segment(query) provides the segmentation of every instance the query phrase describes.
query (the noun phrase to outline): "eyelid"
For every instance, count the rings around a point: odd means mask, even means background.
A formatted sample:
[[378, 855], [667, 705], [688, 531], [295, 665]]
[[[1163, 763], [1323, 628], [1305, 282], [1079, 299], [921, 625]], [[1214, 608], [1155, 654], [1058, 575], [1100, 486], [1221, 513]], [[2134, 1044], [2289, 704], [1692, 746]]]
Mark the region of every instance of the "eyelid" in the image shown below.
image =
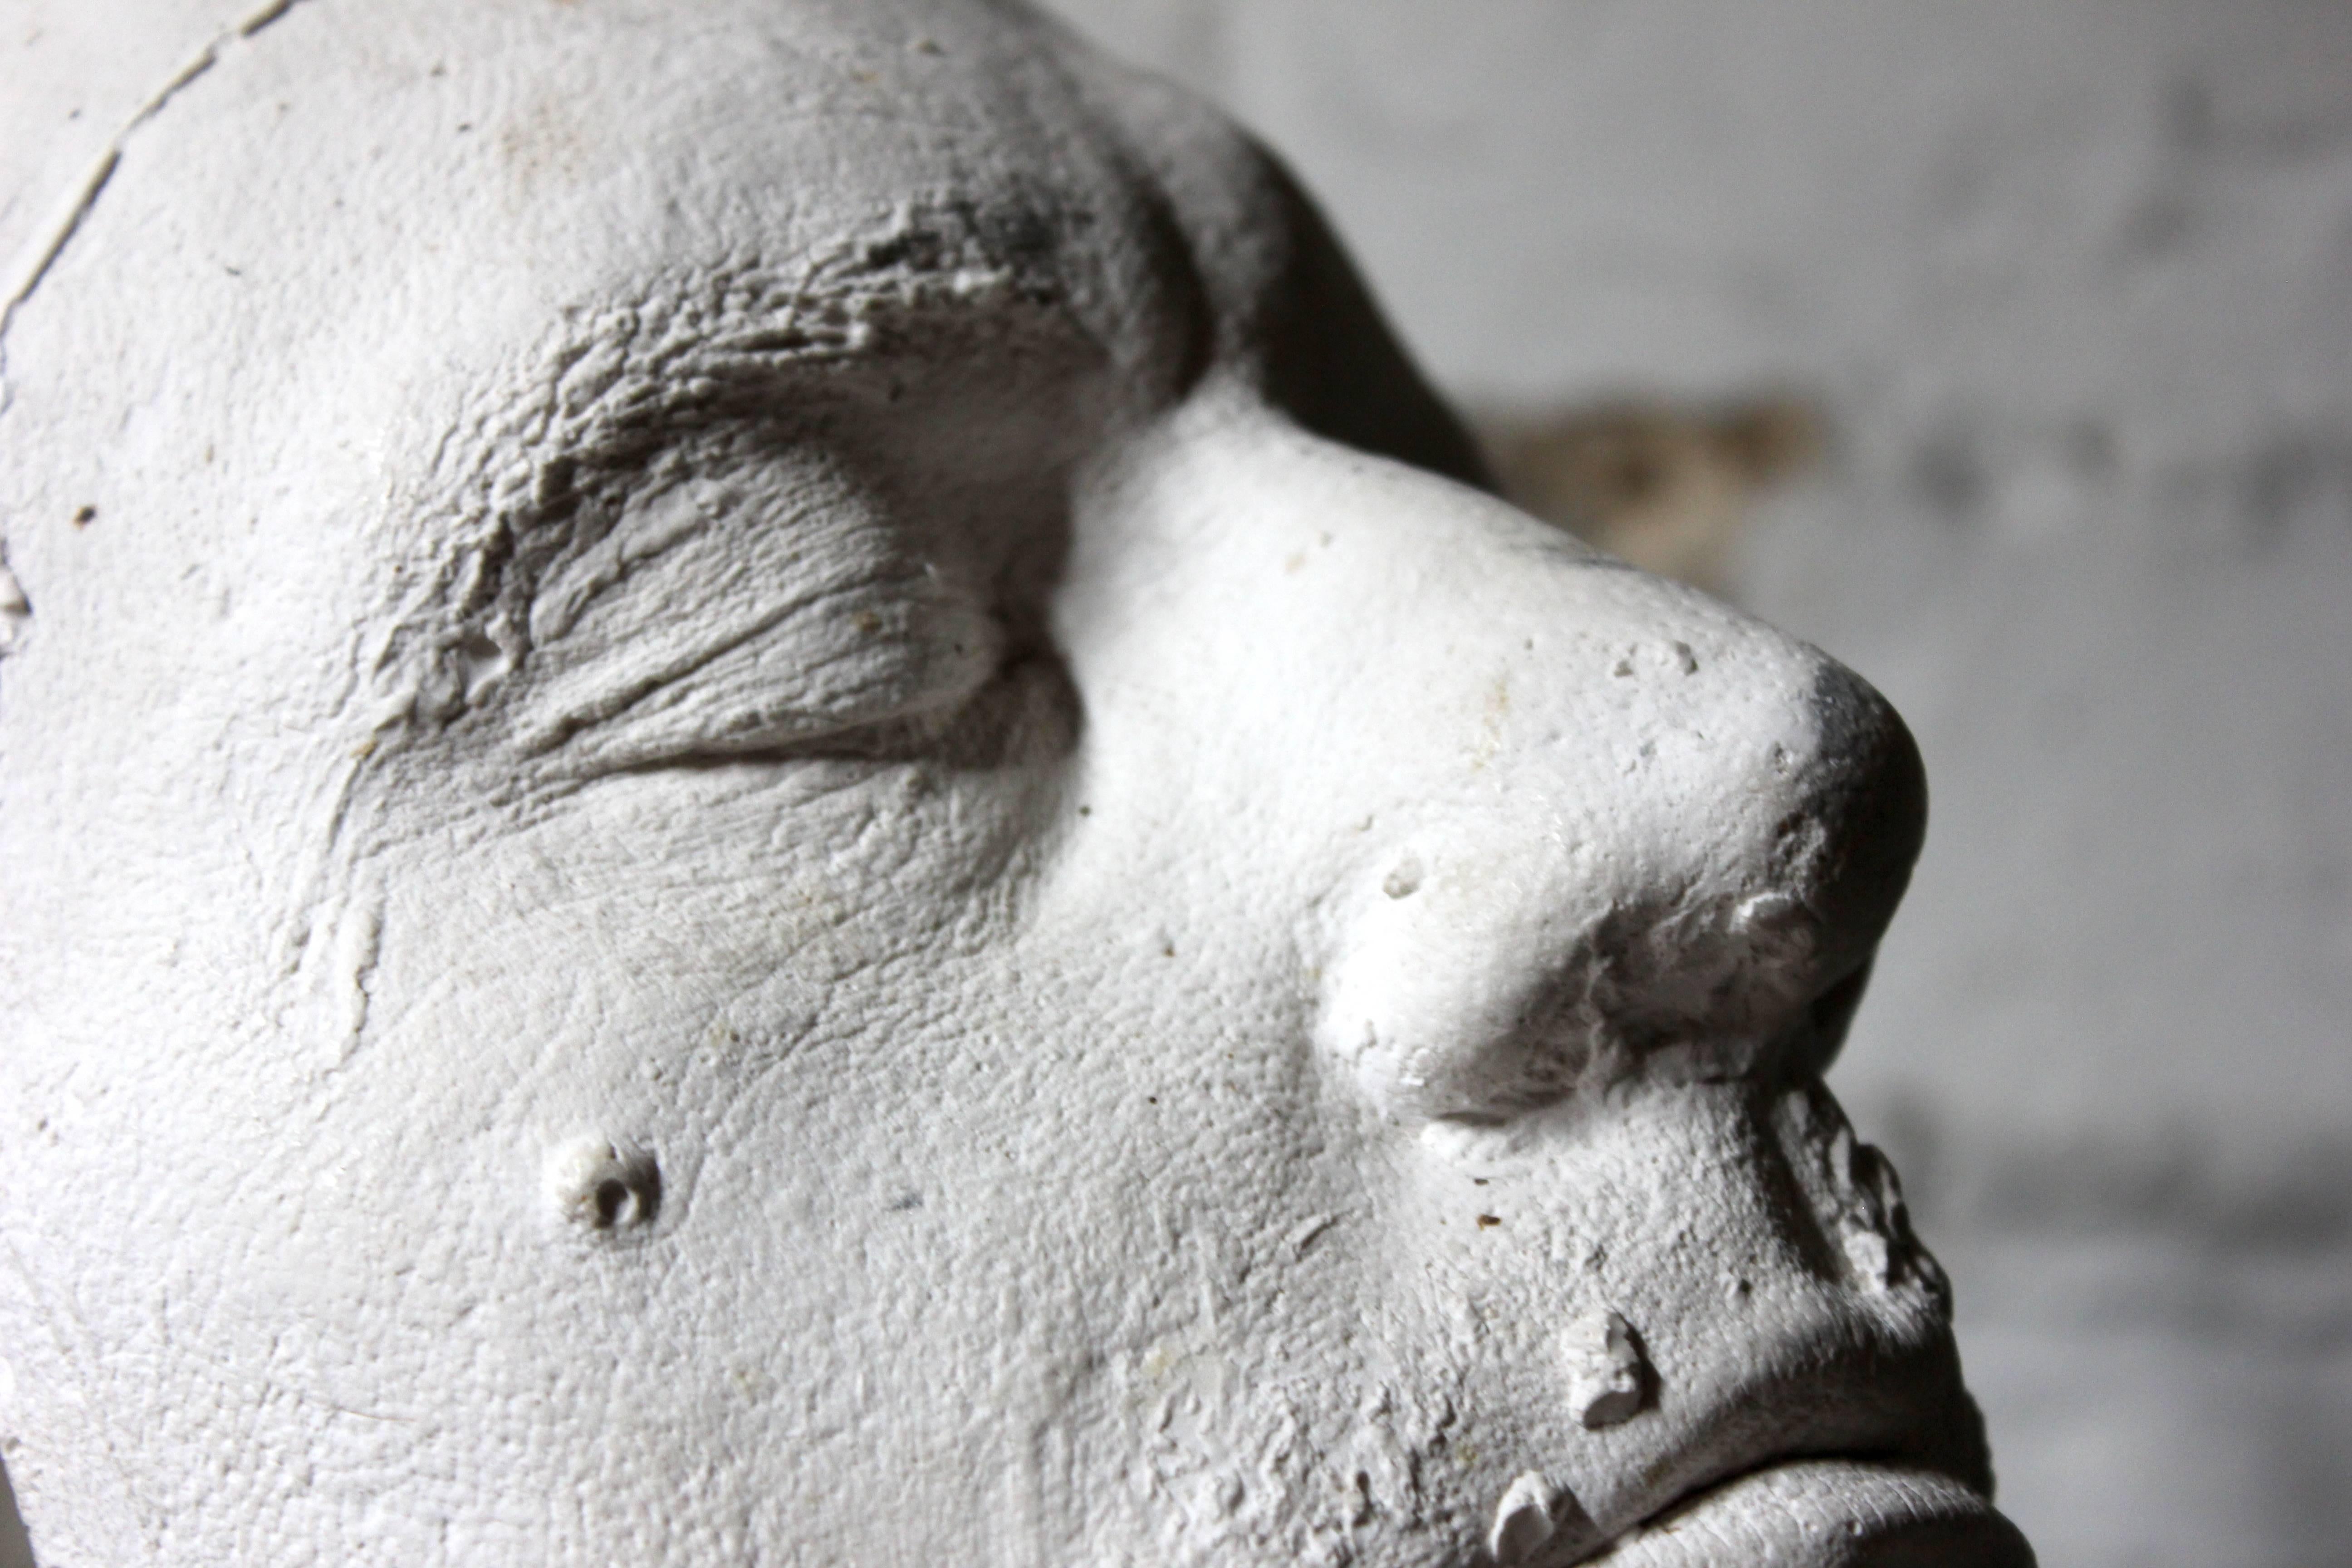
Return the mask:
[[517, 712], [517, 741], [529, 753], [565, 749], [595, 765], [636, 765], [671, 756], [756, 752], [814, 745], [832, 736], [955, 708], [992, 677], [1003, 658], [1003, 633], [980, 596], [913, 552], [903, 530], [836, 475], [819, 468], [759, 476], [760, 482], [691, 480], [634, 504], [604, 538], [548, 576], [531, 608], [532, 651]]

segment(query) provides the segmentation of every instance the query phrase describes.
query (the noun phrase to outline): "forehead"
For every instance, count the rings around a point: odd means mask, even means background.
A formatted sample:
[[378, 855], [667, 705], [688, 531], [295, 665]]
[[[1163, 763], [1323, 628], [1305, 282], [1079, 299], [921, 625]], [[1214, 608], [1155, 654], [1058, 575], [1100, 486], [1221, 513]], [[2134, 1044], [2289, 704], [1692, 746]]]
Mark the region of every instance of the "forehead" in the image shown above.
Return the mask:
[[1152, 189], [1089, 102], [1089, 61], [1024, 14], [985, 4], [877, 0], [674, 0], [661, 5], [422, 0], [400, 5], [299, 4], [218, 52], [124, 136], [111, 176], [47, 273], [11, 338], [61, 338], [83, 389], [104, 401], [187, 402], [163, 384], [206, 364], [235, 363], [237, 384], [194, 400], [266, 420], [273, 388], [310, 407], [323, 361], [341, 401], [355, 389], [340, 367], [365, 362], [383, 384], [487, 373], [589, 317], [636, 311], [682, 323], [712, 303], [790, 308], [872, 265], [953, 291], [986, 271], [1059, 291], [1093, 336], [1129, 337], [1172, 272]]
[[404, 141], [421, 176], [441, 161], [401, 134], [404, 123], [428, 141], [449, 128], [433, 111], [455, 105], [469, 126], [489, 131], [522, 185], [621, 169], [638, 158], [656, 162], [675, 137], [692, 139], [704, 157], [753, 145], [770, 164], [814, 143], [854, 153], [795, 173], [813, 177], [800, 195], [821, 197], [875, 162], [898, 163], [919, 143], [988, 142], [994, 157], [961, 158], [960, 174], [985, 179], [987, 165], [1051, 158], [1072, 128], [1069, 40], [1021, 10], [980, 0], [689, 0], [633, 5], [622, 0], [13, 0], [0, 52], [0, 257], [32, 253], [112, 142], [142, 157], [219, 122], [225, 97], [292, 134], [247, 138], [284, 179], [362, 142], [380, 154]]
[[[920, 363], [971, 346], [946, 317], [1088, 340], [1145, 398], [1173, 378], [1193, 331], [1186, 257], [1120, 139], [1095, 109], [1094, 62], [1016, 9], [913, 0], [404, 0], [399, 5], [306, 0], [239, 37], [121, 139], [120, 163], [8, 331], [0, 441], [28, 458], [0, 477], [0, 535], [47, 612], [50, 626], [114, 622], [132, 596], [184, 610], [192, 581], [276, 585], [301, 604], [375, 603], [382, 565], [462, 549], [458, 514], [507, 502], [488, 491], [564, 482], [569, 444], [603, 444], [640, 396], [673, 425], [740, 394], [775, 400], [779, 368], [830, 356]], [[289, 643], [314, 638], [282, 616]]]

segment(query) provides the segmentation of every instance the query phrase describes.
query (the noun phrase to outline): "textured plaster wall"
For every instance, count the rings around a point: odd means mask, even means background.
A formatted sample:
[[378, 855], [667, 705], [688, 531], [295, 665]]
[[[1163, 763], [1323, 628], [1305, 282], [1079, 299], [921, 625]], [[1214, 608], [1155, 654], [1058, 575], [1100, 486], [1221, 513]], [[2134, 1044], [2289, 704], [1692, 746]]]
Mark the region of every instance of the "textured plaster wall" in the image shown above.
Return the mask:
[[1701, 401], [1792, 389], [1819, 402], [1832, 439], [1828, 465], [1754, 519], [1742, 542], [1738, 596], [1858, 667], [1893, 696], [1922, 740], [1936, 796], [1928, 848], [1836, 1081], [1864, 1130], [1892, 1145], [1959, 1289], [1963, 1352], [1991, 1422], [2006, 1504], [2052, 1564], [2352, 1563], [2352, 6], [2293, 0], [2001, 0], [1935, 7], [1816, 0], [1057, 0], [1082, 28], [1219, 98], [1288, 156], [1331, 210], [1409, 338], [1445, 384], [1472, 403], [1522, 407], [1640, 395]]

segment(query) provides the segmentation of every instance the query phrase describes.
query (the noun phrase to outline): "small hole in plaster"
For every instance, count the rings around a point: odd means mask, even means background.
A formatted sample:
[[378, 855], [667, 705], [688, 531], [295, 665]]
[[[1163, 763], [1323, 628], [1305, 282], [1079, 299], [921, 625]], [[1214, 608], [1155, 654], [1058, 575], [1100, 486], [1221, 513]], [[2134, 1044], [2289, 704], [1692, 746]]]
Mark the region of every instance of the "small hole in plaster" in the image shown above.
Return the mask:
[[595, 1193], [596, 1225], [600, 1228], [612, 1228], [629, 1216], [635, 1205], [635, 1196], [626, 1183], [617, 1178], [611, 1178], [598, 1184]]
[[648, 1151], [591, 1134], [569, 1142], [550, 1152], [544, 1169], [545, 1191], [560, 1219], [589, 1233], [610, 1234], [640, 1229], [652, 1224], [659, 1209], [662, 1184], [656, 1161]]
[[1411, 896], [1420, 888], [1423, 874], [1423, 868], [1417, 857], [1408, 856], [1396, 866], [1383, 880], [1382, 890], [1391, 900], [1399, 900]]

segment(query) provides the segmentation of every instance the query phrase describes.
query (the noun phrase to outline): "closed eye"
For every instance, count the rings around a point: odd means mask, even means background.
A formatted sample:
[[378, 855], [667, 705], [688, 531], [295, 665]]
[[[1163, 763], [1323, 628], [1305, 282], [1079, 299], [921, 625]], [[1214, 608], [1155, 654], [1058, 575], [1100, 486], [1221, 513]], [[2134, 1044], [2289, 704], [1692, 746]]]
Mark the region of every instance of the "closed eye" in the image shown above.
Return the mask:
[[954, 710], [990, 679], [1003, 658], [1004, 635], [978, 590], [916, 552], [891, 521], [839, 470], [814, 458], [687, 479], [630, 503], [595, 544], [546, 574], [533, 599], [530, 666], [518, 695], [516, 740], [528, 753], [557, 751], [593, 772], [663, 760], [808, 748], [858, 731]]

